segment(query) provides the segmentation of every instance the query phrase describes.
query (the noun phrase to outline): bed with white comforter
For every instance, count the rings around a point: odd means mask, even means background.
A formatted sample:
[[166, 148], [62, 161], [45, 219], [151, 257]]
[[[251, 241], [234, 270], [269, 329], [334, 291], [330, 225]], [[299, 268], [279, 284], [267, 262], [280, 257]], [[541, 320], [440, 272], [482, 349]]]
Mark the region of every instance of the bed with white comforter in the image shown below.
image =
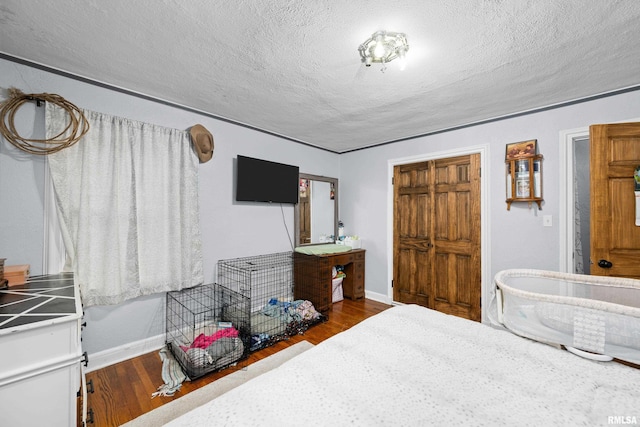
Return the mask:
[[257, 377], [171, 422], [170, 426], [289, 426], [311, 425], [320, 426], [402, 426], [451, 425], [494, 426], [601, 425], [640, 422], [640, 370], [614, 362], [596, 362], [580, 358], [562, 350], [516, 336], [509, 332], [413, 305], [392, 307], [327, 340], [269, 372]]

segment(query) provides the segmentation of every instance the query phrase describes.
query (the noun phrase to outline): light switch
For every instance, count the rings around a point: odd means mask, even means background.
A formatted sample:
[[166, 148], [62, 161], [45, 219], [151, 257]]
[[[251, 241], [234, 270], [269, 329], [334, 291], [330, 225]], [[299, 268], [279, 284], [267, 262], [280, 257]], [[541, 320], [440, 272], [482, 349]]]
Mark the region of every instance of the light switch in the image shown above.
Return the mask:
[[543, 218], [543, 226], [547, 227], [551, 227], [552, 225], [552, 215], [544, 215]]

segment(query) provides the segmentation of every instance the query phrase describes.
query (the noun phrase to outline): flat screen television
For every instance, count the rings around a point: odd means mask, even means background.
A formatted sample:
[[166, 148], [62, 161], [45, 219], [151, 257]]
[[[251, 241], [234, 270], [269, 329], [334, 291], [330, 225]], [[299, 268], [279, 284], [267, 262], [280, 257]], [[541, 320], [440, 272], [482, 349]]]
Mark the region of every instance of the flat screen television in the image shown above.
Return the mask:
[[255, 158], [238, 155], [237, 160], [236, 201], [243, 201], [266, 202], [295, 204], [298, 202], [299, 186], [299, 167]]

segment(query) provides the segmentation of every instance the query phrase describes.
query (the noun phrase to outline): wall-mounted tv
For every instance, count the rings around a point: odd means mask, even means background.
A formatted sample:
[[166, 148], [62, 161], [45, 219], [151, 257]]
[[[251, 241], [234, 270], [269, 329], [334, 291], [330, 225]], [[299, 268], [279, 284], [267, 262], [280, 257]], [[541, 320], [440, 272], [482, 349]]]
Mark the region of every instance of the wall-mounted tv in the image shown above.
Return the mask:
[[265, 160], [238, 155], [237, 157], [236, 192], [236, 201], [244, 201], [286, 203], [294, 204], [298, 203], [299, 183], [299, 167]]

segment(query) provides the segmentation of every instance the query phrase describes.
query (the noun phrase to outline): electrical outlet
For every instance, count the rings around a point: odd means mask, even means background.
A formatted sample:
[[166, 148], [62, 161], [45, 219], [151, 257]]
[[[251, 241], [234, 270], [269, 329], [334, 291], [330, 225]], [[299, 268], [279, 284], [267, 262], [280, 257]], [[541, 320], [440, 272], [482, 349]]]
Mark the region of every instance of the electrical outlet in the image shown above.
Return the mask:
[[552, 215], [544, 215], [543, 218], [543, 226], [548, 227], [552, 227]]

